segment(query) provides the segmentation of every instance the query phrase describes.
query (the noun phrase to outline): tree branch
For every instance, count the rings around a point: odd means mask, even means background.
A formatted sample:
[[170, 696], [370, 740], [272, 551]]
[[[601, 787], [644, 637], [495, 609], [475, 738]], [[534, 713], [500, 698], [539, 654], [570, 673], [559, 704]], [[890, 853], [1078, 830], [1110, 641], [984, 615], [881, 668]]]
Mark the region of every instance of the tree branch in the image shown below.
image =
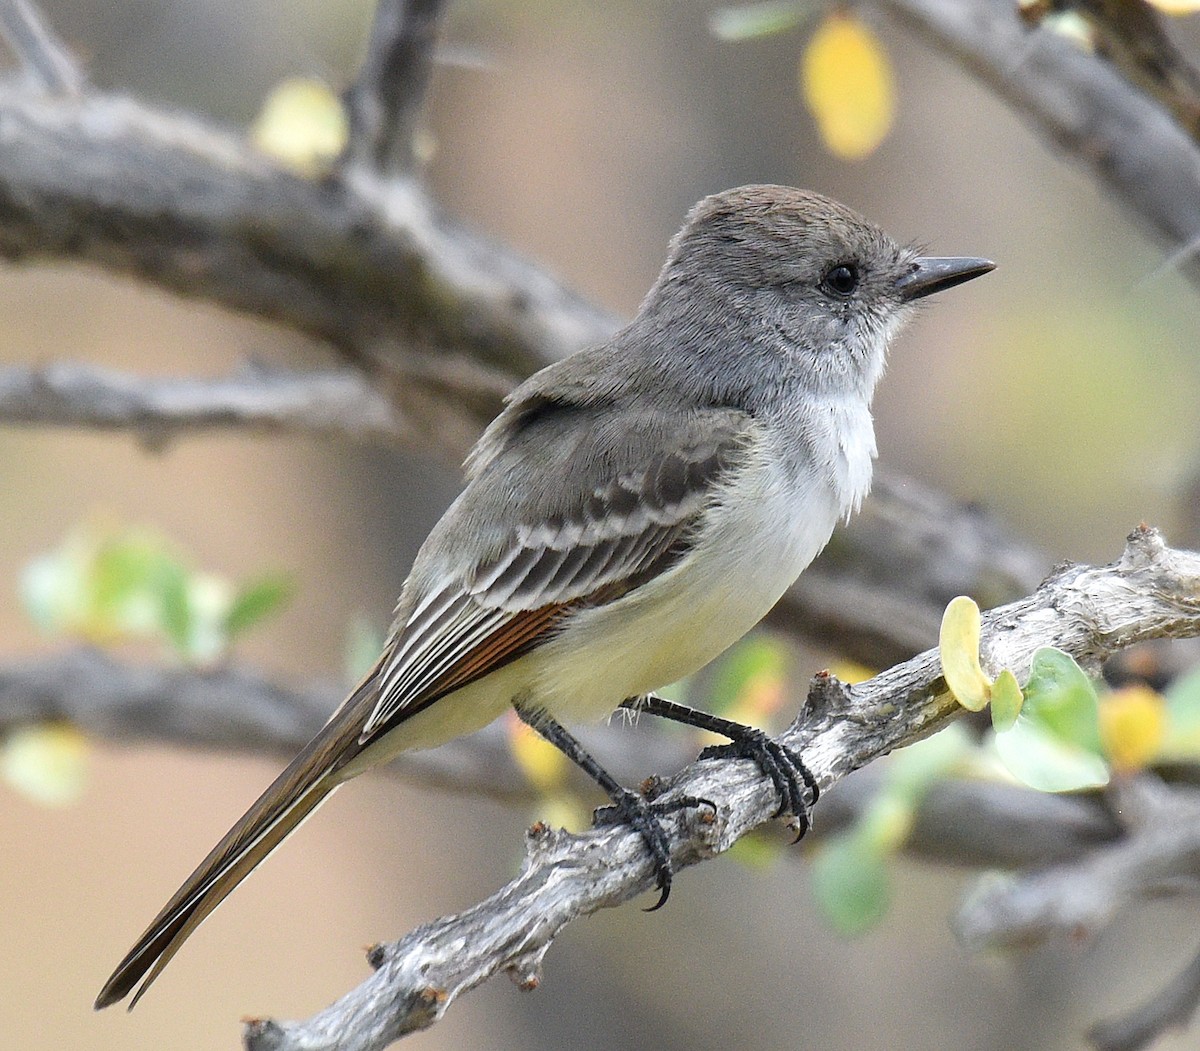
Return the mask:
[[67, 47], [58, 39], [34, 5], [26, 0], [0, 0], [0, 33], [21, 63], [31, 84], [40, 92], [50, 95], [79, 95], [86, 85], [86, 78]]
[[1150, 1045], [1170, 1029], [1188, 1025], [1200, 1003], [1200, 953], [1196, 954], [1182, 971], [1157, 994], [1141, 1006], [1125, 1015], [1096, 1024], [1088, 1030], [1088, 1039], [1098, 1051], [1137, 1051]]
[[[1112, 812], [1121, 816], [1127, 834], [1105, 847], [1031, 874], [989, 880], [971, 894], [954, 922], [962, 942], [973, 950], [1032, 944], [1054, 936], [1076, 939], [1093, 935], [1134, 902], [1162, 893], [1196, 892], [1200, 885], [1200, 793], [1188, 785], [1167, 786], [1147, 775], [1116, 786]], [[1133, 1051], [1146, 1046], [1170, 1027], [1186, 1025], [1200, 1003], [1200, 958], [1198, 954], [1175, 978], [1147, 1002], [1127, 1014], [1091, 1027], [1088, 1037], [1099, 1051]]]
[[364, 362], [380, 360], [392, 344], [455, 355], [487, 373], [520, 377], [613, 331], [615, 322], [514, 253], [446, 218], [413, 181], [310, 181], [281, 168], [245, 139], [190, 115], [158, 111], [127, 98], [90, 94], [78, 99], [51, 99], [11, 93], [0, 96], [4, 149], [0, 151], [0, 254], [11, 261], [68, 259], [91, 262], [181, 294], [199, 297], [316, 335]]
[[[919, 484], [881, 471], [872, 497], [773, 610], [768, 622], [787, 634], [830, 647], [872, 667], [888, 666], [934, 643], [944, 605], [955, 595], [969, 593], [987, 607], [1029, 590], [1040, 577], [1047, 559], [1012, 535], [978, 507], [953, 501]], [[301, 372], [251, 365], [228, 377], [211, 379], [140, 377], [88, 365], [59, 363], [41, 368], [15, 367], [0, 371], [0, 421], [16, 424], [128, 430], [153, 449], [188, 434], [235, 427], [261, 432], [330, 435], [358, 441], [411, 444], [439, 433], [446, 447], [457, 449], [465, 431], [472, 435], [479, 420], [438, 414], [442, 404], [419, 387], [403, 398], [390, 398], [357, 369]], [[488, 392], [478, 391], [481, 406]]]
[[446, 0], [380, 0], [377, 6], [365, 58], [356, 79], [344, 96], [350, 119], [350, 135], [344, 160], [365, 167], [382, 176], [412, 171], [415, 159], [413, 144], [415, 128], [432, 70], [434, 48]]
[[15, 367], [0, 370], [0, 419], [11, 424], [67, 426], [129, 431], [154, 448], [184, 434], [239, 427], [263, 431], [334, 435], [358, 440], [413, 441], [414, 423], [401, 418], [396, 406], [361, 371], [348, 369], [303, 372], [250, 365], [225, 378], [151, 378], [88, 365], [59, 362], [40, 368]]
[[[381, 1048], [406, 1033], [433, 1025], [459, 995], [502, 970], [528, 989], [538, 985], [541, 962], [553, 939], [573, 919], [625, 901], [651, 888], [654, 876], [639, 837], [625, 828], [600, 828], [575, 836], [536, 825], [529, 835], [529, 853], [521, 875], [484, 902], [460, 914], [433, 922], [369, 954], [376, 974], [333, 1005], [305, 1022], [251, 1021], [243, 1038], [249, 1051], [332, 1048], [355, 1051]], [[1200, 555], [1168, 549], [1155, 531], [1141, 530], [1131, 536], [1122, 559], [1106, 568], [1066, 567], [1049, 579], [1033, 596], [984, 614], [984, 665], [991, 673], [1008, 666], [1023, 681], [1037, 648], [1055, 644], [1089, 667], [1117, 650], [1147, 638], [1200, 635]], [[944, 691], [937, 652], [927, 652], [862, 684], [848, 688], [826, 676], [815, 679], [806, 709], [781, 739], [803, 755], [809, 768], [824, 788], [878, 756], [928, 735], [960, 714], [956, 704]], [[769, 820], [777, 803], [770, 782], [745, 761], [708, 760], [694, 763], [664, 786], [664, 798], [683, 793], [717, 801], [717, 812], [692, 811], [668, 823], [674, 864], [681, 868], [720, 854], [748, 830]]]
[[1130, 903], [1167, 888], [1184, 886], [1194, 892], [1200, 884], [1200, 793], [1181, 785], [1169, 788], [1148, 778], [1122, 786], [1113, 811], [1124, 818], [1128, 834], [1117, 843], [1074, 862], [1003, 881], [993, 881], [973, 895], [955, 919], [955, 928], [964, 945], [973, 950], [1032, 944], [1055, 935], [1078, 936], [1097, 932]]
[[1200, 263], [1193, 258], [1200, 241], [1200, 148], [1163, 107], [1125, 81], [1101, 56], [1088, 53], [1048, 27], [1029, 29], [1018, 16], [1018, 5], [1010, 0], [877, 0], [878, 4], [940, 52], [948, 53], [1016, 110], [1053, 145], [1082, 166], [1151, 233], [1171, 249], [1181, 249], [1180, 268], [1193, 282], [1200, 281]]
[[[252, 671], [231, 666], [202, 670], [187, 667], [128, 664], [92, 648], [78, 648], [0, 668], [0, 738], [21, 726], [63, 721], [98, 739], [124, 743], [153, 742], [198, 749], [292, 757], [315, 735], [344, 695], [344, 689], [332, 685], [298, 689], [281, 686]], [[504, 726], [500, 723], [432, 750], [407, 753], [391, 767], [401, 776], [426, 785], [476, 795], [530, 802], [540, 797], [514, 760]], [[624, 725], [585, 727], [579, 736], [613, 774], [627, 783], [636, 783], [659, 764], [678, 769], [693, 756], [696, 749], [687, 736], [634, 733]], [[581, 775], [579, 786], [595, 787]]]

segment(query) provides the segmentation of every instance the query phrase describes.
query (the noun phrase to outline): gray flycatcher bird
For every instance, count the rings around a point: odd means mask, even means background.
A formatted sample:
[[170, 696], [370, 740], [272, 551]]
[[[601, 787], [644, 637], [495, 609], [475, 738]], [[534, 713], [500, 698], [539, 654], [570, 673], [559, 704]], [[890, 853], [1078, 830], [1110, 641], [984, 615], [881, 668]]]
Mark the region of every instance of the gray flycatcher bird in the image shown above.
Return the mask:
[[140, 982], [132, 1007], [203, 919], [341, 783], [409, 749], [429, 747], [484, 726], [510, 707], [598, 780], [615, 802], [612, 814], [640, 831], [653, 859], [663, 904], [670, 887], [670, 858], [659, 806], [619, 786], [557, 722], [600, 718], [623, 704], [723, 733], [733, 742], [724, 750], [757, 760], [804, 831], [817, 786], [799, 759], [759, 731], [655, 697], [652, 692], [699, 669], [740, 638], [766, 614], [868, 492], [876, 449], [870, 406], [889, 343], [917, 299], [985, 274], [994, 264], [977, 258], [924, 258], [832, 199], [793, 188], [764, 185], [736, 188], [699, 201], [670, 245], [667, 261], [632, 322], [608, 341], [545, 368], [518, 387], [466, 460], [466, 486], [422, 545], [398, 602], [394, 624], [380, 660], [320, 731], [200, 864], [121, 962], [95, 1000], [98, 1009], [120, 1001]]

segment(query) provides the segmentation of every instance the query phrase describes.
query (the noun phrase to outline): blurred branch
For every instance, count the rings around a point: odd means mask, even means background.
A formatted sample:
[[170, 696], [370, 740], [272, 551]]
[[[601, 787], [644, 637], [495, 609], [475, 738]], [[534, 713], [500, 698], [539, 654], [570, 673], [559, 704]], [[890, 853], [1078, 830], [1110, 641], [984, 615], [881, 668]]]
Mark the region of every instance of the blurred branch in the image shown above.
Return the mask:
[[870, 496], [857, 516], [837, 531], [827, 548], [803, 574], [769, 615], [768, 623], [794, 636], [816, 642], [873, 668], [884, 668], [935, 644], [946, 604], [957, 595], [970, 594], [986, 609], [1033, 590], [1049, 569], [1049, 558], [1014, 535], [980, 506], [957, 501], [914, 481], [880, 468]]
[[160, 111], [123, 97], [90, 93], [78, 99], [56, 99], [11, 92], [0, 94], [0, 119], [7, 147], [0, 153], [0, 252], [12, 263], [52, 259], [89, 262], [166, 289], [273, 320], [328, 341], [362, 366], [385, 359], [392, 344], [453, 356], [513, 380], [612, 332], [616, 322], [521, 257], [444, 216], [415, 182], [357, 176], [352, 183], [303, 179], [255, 150], [247, 139], [188, 114]]
[[31, 84], [40, 92], [53, 95], [78, 95], [86, 85], [86, 78], [67, 47], [59, 40], [42, 17], [36, 6], [28, 0], [0, 0], [0, 33], [21, 63]]
[[[1158, 894], [1200, 891], [1200, 792], [1187, 785], [1168, 786], [1148, 775], [1116, 785], [1111, 811], [1121, 817], [1125, 834], [1105, 848], [1041, 871], [990, 881], [973, 893], [954, 921], [960, 939], [972, 950], [1031, 944], [1054, 936], [1074, 939], [1095, 934], [1132, 903]], [[1135, 1051], [1150, 1044], [1168, 1028], [1186, 1024], [1200, 1003], [1200, 954], [1154, 997], [1128, 1014], [1093, 1026], [1087, 1035], [1098, 1051]]]
[[368, 167], [379, 175], [397, 174], [413, 169], [415, 128], [432, 69], [434, 48], [446, 0], [381, 0], [377, 5], [366, 54], [355, 81], [344, 95], [350, 119], [350, 135], [345, 155], [347, 162]]
[[405, 440], [413, 427], [400, 418], [396, 406], [360, 371], [347, 369], [301, 372], [250, 365], [225, 378], [150, 378], [87, 365], [59, 362], [40, 368], [14, 367], [0, 370], [0, 419], [7, 423], [129, 430], [154, 447], [183, 433], [236, 428], [338, 435], [355, 439]]
[[1097, 1051], [1137, 1051], [1150, 1045], [1172, 1028], [1181, 1028], [1187, 1026], [1200, 1004], [1200, 953], [1198, 953], [1176, 977], [1146, 1003], [1125, 1015], [1096, 1024], [1089, 1029], [1087, 1037]]
[[[313, 737], [345, 694], [341, 688], [332, 686], [295, 689], [281, 686], [252, 671], [231, 666], [210, 669], [125, 663], [98, 650], [82, 647], [0, 668], [0, 737], [21, 726], [58, 721], [67, 722], [94, 738], [117, 742], [147, 742], [226, 752], [261, 753], [290, 758]], [[499, 723], [435, 749], [405, 754], [391, 768], [402, 777], [425, 785], [477, 795], [531, 802], [540, 798], [512, 757], [503, 725]], [[660, 764], [673, 769], [683, 766], [697, 750], [686, 736], [638, 733], [619, 725], [584, 728], [580, 736], [614, 775], [628, 783], [637, 783]]]
[[1076, 936], [1095, 933], [1132, 902], [1168, 889], [1200, 891], [1200, 793], [1187, 786], [1167, 786], [1148, 777], [1120, 786], [1112, 810], [1122, 818], [1127, 834], [1116, 844], [1071, 863], [993, 883], [974, 894], [959, 913], [954, 926], [965, 945], [974, 951], [1016, 945], [1027, 945], [1055, 935]]
[[1183, 250], [1180, 267], [1191, 280], [1200, 282], [1200, 263], [1194, 257], [1200, 245], [1200, 148], [1163, 107], [1124, 79], [1112, 65], [1045, 26], [1031, 30], [1020, 20], [1016, 0], [875, 0], [940, 53], [948, 53], [1009, 104], [1053, 145], [1089, 171], [1143, 225], [1171, 249]]
[[[96, 649], [82, 647], [0, 667], [0, 738], [22, 726], [66, 721], [94, 739], [291, 758], [319, 730], [344, 694], [337, 686], [286, 688], [253, 671], [235, 666], [207, 669], [127, 663]], [[1117, 837], [1119, 830], [1098, 798], [1082, 795], [1056, 796], [998, 783], [950, 780], [934, 785], [924, 800], [906, 848], [922, 856], [963, 865], [1016, 867], [1077, 857], [1084, 850]], [[542, 799], [514, 761], [503, 723], [496, 724], [435, 749], [403, 754], [388, 770], [409, 781], [451, 791], [529, 803]], [[647, 718], [630, 728], [623, 717], [607, 724], [581, 727], [577, 732], [590, 752], [623, 784], [636, 784], [650, 773], [680, 770], [700, 748], [693, 735], [664, 731], [659, 721]], [[855, 819], [873, 800], [881, 775], [869, 768], [847, 779], [822, 804], [821, 833], [833, 831]], [[595, 784], [580, 774], [574, 784], [594, 796]]]
[[[480, 905], [424, 926], [395, 943], [373, 949], [369, 957], [376, 974], [328, 1008], [304, 1022], [251, 1021], [243, 1036], [248, 1051], [333, 1048], [354, 1051], [382, 1048], [405, 1033], [432, 1026], [459, 995], [504, 970], [526, 989], [539, 984], [541, 962], [553, 939], [571, 920], [626, 901], [653, 886], [653, 873], [639, 836], [623, 827], [604, 827], [576, 836], [535, 825], [522, 874]], [[1044, 583], [1034, 595], [984, 615], [984, 664], [993, 673], [1003, 665], [1024, 680], [1036, 649], [1055, 644], [1089, 667], [1115, 651], [1147, 638], [1200, 635], [1200, 554], [1170, 550], [1155, 531], [1141, 530], [1131, 536], [1121, 560], [1105, 568], [1065, 567]], [[852, 688], [824, 675], [814, 681], [805, 710], [781, 739], [799, 752], [824, 788], [880, 755], [928, 735], [957, 716], [960, 710], [944, 690], [937, 652], [928, 652]], [[727, 849], [744, 833], [770, 819], [777, 802], [770, 782], [745, 761], [709, 760], [693, 764], [663, 786], [662, 798], [686, 794], [717, 801], [717, 814], [692, 810], [666, 823], [677, 868], [695, 864]]]

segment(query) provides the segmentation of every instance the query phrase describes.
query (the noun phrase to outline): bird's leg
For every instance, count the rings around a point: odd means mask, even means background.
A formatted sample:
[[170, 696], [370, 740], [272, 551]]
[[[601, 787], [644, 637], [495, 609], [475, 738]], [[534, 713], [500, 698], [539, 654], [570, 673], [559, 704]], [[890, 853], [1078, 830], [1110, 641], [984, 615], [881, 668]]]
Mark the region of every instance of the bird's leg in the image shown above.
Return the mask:
[[702, 751], [699, 758], [734, 757], [752, 759], [771, 781], [779, 794], [780, 804], [775, 816], [790, 812], [796, 820], [797, 842], [811, 826], [811, 811], [819, 797], [819, 786], [799, 755], [757, 728], [713, 715], [653, 694], [627, 699], [622, 706], [719, 734], [730, 739], [730, 744], [710, 746]]
[[661, 802], [653, 802], [619, 784], [583, 747], [579, 741], [542, 709], [533, 709], [517, 704], [514, 709], [522, 720], [577, 765], [602, 787], [614, 805], [597, 810], [594, 816], [596, 824], [626, 823], [641, 836], [651, 855], [660, 896], [658, 902], [645, 911], [655, 911], [668, 901], [673, 874], [669, 839], [659, 819], [660, 815], [684, 809], [705, 806], [716, 809], [711, 801], [691, 796], [681, 796]]

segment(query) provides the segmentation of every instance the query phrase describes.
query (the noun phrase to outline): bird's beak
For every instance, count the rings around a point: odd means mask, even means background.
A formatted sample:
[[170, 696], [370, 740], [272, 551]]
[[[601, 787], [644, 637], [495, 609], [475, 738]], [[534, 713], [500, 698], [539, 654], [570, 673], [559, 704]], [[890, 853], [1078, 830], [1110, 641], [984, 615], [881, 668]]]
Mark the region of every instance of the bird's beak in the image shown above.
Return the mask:
[[966, 257], [925, 257], [914, 260], [911, 270], [895, 282], [895, 289], [903, 300], [912, 301], [949, 288], [973, 279], [995, 269], [995, 264], [990, 260]]

